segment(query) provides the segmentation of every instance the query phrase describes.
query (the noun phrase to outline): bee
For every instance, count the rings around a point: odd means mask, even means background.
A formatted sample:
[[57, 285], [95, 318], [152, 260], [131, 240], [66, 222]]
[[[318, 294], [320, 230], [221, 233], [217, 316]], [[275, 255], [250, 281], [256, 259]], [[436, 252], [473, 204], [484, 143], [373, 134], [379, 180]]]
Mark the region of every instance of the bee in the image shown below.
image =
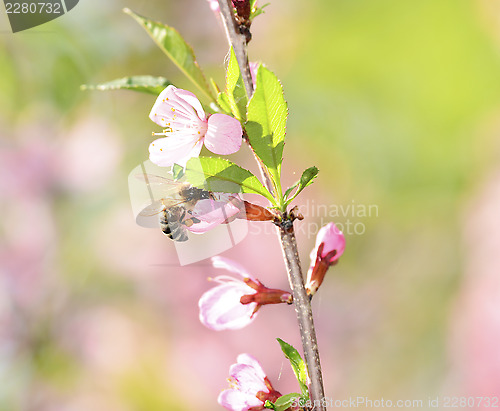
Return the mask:
[[194, 224], [201, 223], [199, 219], [192, 215], [192, 211], [199, 201], [205, 199], [214, 199], [213, 193], [193, 186], [186, 182], [175, 181], [164, 177], [147, 174], [141, 174], [136, 177], [146, 182], [150, 190], [152, 187], [160, 190], [161, 195], [165, 197], [155, 201], [141, 211], [139, 215], [145, 217], [151, 216], [159, 214], [159, 224], [162, 232], [173, 241], [184, 242], [188, 240], [187, 228]]

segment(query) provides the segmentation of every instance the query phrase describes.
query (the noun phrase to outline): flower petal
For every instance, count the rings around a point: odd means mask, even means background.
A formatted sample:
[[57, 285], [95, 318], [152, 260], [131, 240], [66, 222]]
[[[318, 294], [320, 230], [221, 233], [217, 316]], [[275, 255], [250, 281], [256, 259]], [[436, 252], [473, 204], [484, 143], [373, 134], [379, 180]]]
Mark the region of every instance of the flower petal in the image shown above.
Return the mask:
[[253, 366], [245, 364], [233, 364], [230, 368], [229, 373], [232, 378], [237, 381], [240, 390], [249, 394], [256, 395], [260, 391], [267, 392], [268, 394], [269, 390], [265, 384], [264, 379], [266, 375], [262, 376], [261, 371], [263, 374], [262, 368], [255, 369]]
[[333, 258], [332, 258], [331, 262], [338, 260], [343, 253], [345, 248], [345, 239], [344, 235], [336, 226], [333, 222], [331, 222], [321, 228], [318, 233], [316, 238], [316, 242], [315, 246], [310, 255], [311, 261], [311, 265], [314, 265], [315, 261], [316, 261], [317, 251], [322, 242], [324, 243], [324, 247], [322, 251], [322, 257], [324, 257], [333, 250], [337, 250], [337, 252]]
[[224, 114], [217, 113], [210, 116], [208, 120], [208, 128], [205, 137], [205, 146], [212, 152], [216, 154], [225, 155], [235, 153], [240, 149], [242, 142], [242, 130], [240, 122], [234, 118]]
[[213, 267], [218, 268], [224, 269], [240, 276], [243, 278], [249, 278], [255, 280], [246, 270], [243, 266], [232, 260], [224, 257], [216, 256], [211, 258]]
[[162, 91], [155, 102], [149, 116], [151, 120], [164, 128], [169, 127], [173, 130], [179, 130], [187, 127], [198, 126], [202, 127], [206, 121], [206, 117], [201, 104], [194, 94], [185, 90], [179, 89], [171, 85]]
[[179, 133], [171, 136], [158, 139], [152, 142], [149, 147], [150, 156], [150, 160], [155, 164], [162, 167], [166, 167], [171, 166], [176, 163], [184, 167], [189, 159], [193, 157], [198, 157], [202, 147], [202, 141], [198, 140], [198, 138], [190, 133]]
[[176, 93], [180, 101], [181, 100], [182, 100], [188, 104], [196, 111], [197, 115], [200, 120], [204, 121], [206, 120], [206, 116], [201, 103], [193, 93], [186, 90], [181, 89], [177, 89]]
[[200, 220], [200, 223], [197, 223], [188, 228], [191, 232], [198, 233], [203, 233], [208, 231], [223, 223], [240, 212], [240, 209], [231, 201], [219, 201], [211, 199], [206, 199], [198, 201], [192, 212], [192, 215]]
[[[266, 374], [263, 369], [259, 361], [253, 356], [249, 354], [245, 353], [238, 355], [237, 359], [237, 363], [240, 364], [245, 364], [252, 367], [253, 368], [255, 373], [257, 374], [263, 381], [266, 376]], [[268, 391], [267, 388], [266, 391]]]
[[256, 293], [255, 291], [242, 282], [238, 284], [234, 283], [228, 283], [217, 286], [209, 290], [203, 294], [199, 301], [199, 319], [205, 326], [214, 330], [239, 329], [244, 327], [252, 322], [256, 315], [252, 315], [257, 303], [241, 304], [240, 299], [243, 295]]
[[263, 405], [263, 402], [254, 395], [250, 395], [246, 393], [236, 389], [228, 389], [221, 392], [218, 397], [218, 403], [222, 406], [229, 410], [234, 411], [247, 411], [253, 407], [258, 407]]

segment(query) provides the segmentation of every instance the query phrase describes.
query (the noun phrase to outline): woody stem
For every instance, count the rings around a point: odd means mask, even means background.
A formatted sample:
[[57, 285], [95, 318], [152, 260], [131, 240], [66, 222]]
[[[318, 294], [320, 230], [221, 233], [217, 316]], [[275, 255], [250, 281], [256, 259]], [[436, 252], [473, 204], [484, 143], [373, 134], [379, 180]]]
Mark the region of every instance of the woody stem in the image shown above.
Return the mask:
[[318, 345], [314, 326], [312, 310], [309, 297], [307, 295], [304, 285], [300, 262], [292, 221], [286, 219], [279, 227], [279, 232], [283, 254], [288, 273], [288, 277], [291, 289], [303, 347], [305, 360], [307, 367], [310, 380], [309, 390], [310, 398], [314, 405], [314, 411], [321, 411], [325, 410], [323, 404], [324, 392]]

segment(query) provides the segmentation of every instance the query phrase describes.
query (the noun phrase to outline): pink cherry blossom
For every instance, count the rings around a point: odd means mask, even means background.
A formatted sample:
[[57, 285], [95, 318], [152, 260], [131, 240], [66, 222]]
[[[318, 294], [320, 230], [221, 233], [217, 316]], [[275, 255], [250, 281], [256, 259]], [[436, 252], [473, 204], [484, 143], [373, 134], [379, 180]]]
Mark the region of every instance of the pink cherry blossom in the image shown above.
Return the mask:
[[269, 304], [286, 303], [290, 304], [292, 300], [291, 294], [281, 290], [269, 289], [252, 276], [239, 264], [231, 260], [218, 256], [212, 258], [212, 263], [215, 268], [221, 268], [231, 272], [240, 278], [223, 275], [211, 279], [220, 284], [203, 294], [199, 301], [199, 319], [207, 327], [216, 331], [232, 329], [240, 329], [248, 325], [255, 319], [257, 311], [262, 305]]
[[216, 198], [214, 199], [204, 199], [199, 201], [191, 212], [192, 216], [200, 220], [200, 222], [188, 227], [188, 230], [194, 233], [204, 233], [212, 229], [221, 224], [230, 222], [240, 214], [242, 209], [244, 209], [244, 202], [237, 194], [213, 193]]
[[264, 404], [266, 400], [274, 402], [282, 395], [279, 392], [275, 391], [260, 364], [254, 357], [248, 354], [240, 354], [237, 358], [237, 363], [232, 365], [229, 371], [231, 388], [225, 390], [219, 394], [218, 403], [229, 410], [235, 411], [264, 410]]
[[317, 290], [323, 281], [326, 272], [330, 266], [335, 264], [343, 253], [345, 248], [345, 237], [332, 221], [320, 229], [317, 236], [315, 246], [311, 252], [310, 256], [311, 260], [311, 264], [307, 274], [306, 288], [309, 295], [313, 295]]
[[175, 163], [184, 166], [190, 158], [199, 156], [203, 144], [213, 153], [223, 155], [231, 154], [238, 151], [242, 142], [242, 129], [239, 121], [225, 114], [214, 114], [207, 117], [200, 102], [193, 93], [170, 85], [160, 93], [150, 113], [150, 118], [165, 129], [162, 133], [154, 133], [165, 137], [156, 140], [149, 146], [150, 160], [157, 165], [164, 167], [171, 166]]

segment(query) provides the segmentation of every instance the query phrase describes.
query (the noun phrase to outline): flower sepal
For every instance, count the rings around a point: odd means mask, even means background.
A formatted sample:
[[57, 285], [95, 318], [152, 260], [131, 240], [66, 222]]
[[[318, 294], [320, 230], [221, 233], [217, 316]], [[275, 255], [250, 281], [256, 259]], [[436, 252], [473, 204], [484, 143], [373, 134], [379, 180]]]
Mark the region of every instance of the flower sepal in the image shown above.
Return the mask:
[[266, 287], [258, 280], [254, 280], [248, 277], [243, 279], [246, 285], [257, 291], [255, 293], [243, 295], [240, 299], [240, 303], [244, 305], [252, 303], [256, 303], [252, 316], [259, 310], [261, 306], [269, 304], [278, 304], [282, 303], [293, 304], [293, 297], [291, 293], [277, 289], [271, 289]]

